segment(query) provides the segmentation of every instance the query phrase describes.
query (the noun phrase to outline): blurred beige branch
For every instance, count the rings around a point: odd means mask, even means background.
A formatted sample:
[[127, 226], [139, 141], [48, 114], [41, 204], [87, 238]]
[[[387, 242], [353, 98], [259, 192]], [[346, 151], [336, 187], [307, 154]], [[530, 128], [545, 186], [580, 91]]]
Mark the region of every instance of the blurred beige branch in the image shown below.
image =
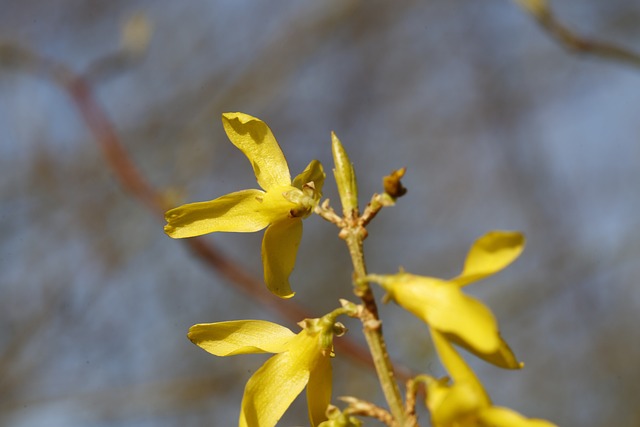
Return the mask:
[[557, 41], [565, 48], [572, 52], [591, 55], [603, 59], [622, 63], [636, 67], [640, 67], [640, 54], [614, 44], [586, 38], [579, 35], [556, 18], [547, 0], [513, 0], [536, 20], [540, 26], [544, 29]]

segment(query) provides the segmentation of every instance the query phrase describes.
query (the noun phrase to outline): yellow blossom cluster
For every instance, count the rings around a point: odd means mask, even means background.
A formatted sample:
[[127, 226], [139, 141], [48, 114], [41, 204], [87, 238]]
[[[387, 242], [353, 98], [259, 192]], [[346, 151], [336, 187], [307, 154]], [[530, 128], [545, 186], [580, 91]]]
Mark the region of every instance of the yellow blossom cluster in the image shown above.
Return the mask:
[[[502, 368], [518, 369], [523, 367], [501, 335], [495, 317], [483, 303], [463, 292], [465, 286], [496, 273], [514, 261], [524, 249], [524, 238], [519, 232], [493, 231], [479, 238], [471, 247], [460, 275], [449, 280], [413, 275], [403, 271], [392, 275], [367, 275], [356, 280], [357, 294], [364, 295], [369, 283], [378, 283], [387, 293], [386, 298], [418, 317], [428, 325], [434, 345], [450, 378], [436, 379], [422, 374], [414, 379], [426, 385], [426, 403], [433, 427], [549, 427], [554, 425], [543, 420], [525, 418], [512, 410], [494, 406], [479, 380], [453, 345], [460, 346], [483, 360]], [[231, 142], [246, 155], [252, 165], [258, 184], [262, 189], [241, 190], [213, 200], [188, 204], [169, 210], [166, 215], [165, 233], [174, 238], [185, 238], [216, 232], [255, 232], [266, 228], [262, 245], [264, 280], [268, 289], [278, 297], [289, 298], [294, 295], [289, 283], [302, 233], [302, 220], [319, 209], [325, 175], [321, 163], [313, 159], [306, 169], [292, 180], [286, 160], [270, 129], [263, 121], [243, 113], [225, 113], [222, 117], [224, 129]], [[360, 316], [367, 308], [343, 301], [342, 307], [320, 318], [303, 320], [298, 334], [285, 327], [263, 320], [240, 320], [193, 325], [187, 334], [191, 341], [211, 354], [225, 356], [253, 353], [275, 353], [246, 383], [239, 419], [239, 426], [256, 427], [274, 426], [305, 387], [311, 426], [334, 427], [360, 426], [361, 422], [352, 414], [363, 415], [362, 410], [341, 412], [331, 405], [333, 338], [342, 334], [345, 328], [335, 319], [340, 315]], [[386, 199], [375, 198], [359, 222], [357, 215], [357, 187], [352, 167], [337, 137], [332, 134], [336, 166], [336, 176], [345, 214], [342, 220], [330, 209], [326, 215], [342, 228], [341, 235], [367, 237], [362, 228], [375, 214], [372, 207], [390, 205], [405, 191], [396, 191]], [[417, 426], [415, 418], [405, 417], [402, 425]], [[384, 420], [386, 411], [376, 409], [373, 413]], [[393, 177], [395, 188], [400, 188], [399, 175]], [[344, 232], [349, 226], [354, 233]]]

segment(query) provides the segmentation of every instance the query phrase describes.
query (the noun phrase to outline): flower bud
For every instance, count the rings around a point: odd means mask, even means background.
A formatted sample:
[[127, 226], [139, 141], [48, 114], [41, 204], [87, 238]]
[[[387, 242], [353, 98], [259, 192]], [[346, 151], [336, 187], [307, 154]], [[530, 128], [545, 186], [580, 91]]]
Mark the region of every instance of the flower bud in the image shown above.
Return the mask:
[[347, 217], [354, 217], [358, 215], [358, 203], [357, 199], [358, 195], [356, 179], [352, 164], [338, 137], [332, 131], [332, 151], [335, 167], [334, 174], [340, 196], [343, 209], [343, 214]]

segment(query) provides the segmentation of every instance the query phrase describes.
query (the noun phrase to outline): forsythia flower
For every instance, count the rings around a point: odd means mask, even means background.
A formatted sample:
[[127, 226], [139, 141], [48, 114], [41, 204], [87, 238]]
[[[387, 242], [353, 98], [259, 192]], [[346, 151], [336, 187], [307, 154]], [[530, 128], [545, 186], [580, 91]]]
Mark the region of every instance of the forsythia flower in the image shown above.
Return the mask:
[[264, 268], [264, 279], [268, 289], [279, 297], [288, 298], [293, 296], [288, 279], [294, 267], [297, 251], [302, 235], [302, 219], [309, 215], [320, 198], [325, 176], [321, 163], [314, 159], [302, 173], [292, 181], [286, 160], [270, 129], [263, 121], [243, 113], [224, 113], [222, 117], [224, 129], [231, 142], [245, 154], [251, 163], [258, 183], [264, 191], [254, 189], [238, 191], [210, 201], [187, 204], [167, 211], [165, 217], [168, 223], [164, 229], [169, 236], [175, 238], [191, 237], [216, 232], [254, 232], [267, 228], [262, 242], [262, 257]]
[[332, 376], [331, 362], [333, 334], [345, 332], [341, 324], [335, 322], [335, 317], [330, 314], [320, 319], [307, 319], [299, 324], [304, 328], [298, 335], [287, 328], [270, 322], [257, 320], [244, 320], [195, 325], [190, 328], [188, 336], [190, 340], [208, 352], [218, 356], [254, 353], [275, 353], [248, 381], [245, 388], [239, 422], [239, 427], [267, 427], [274, 426], [294, 400], [306, 386], [309, 415], [312, 426], [317, 426], [326, 419], [325, 412], [331, 400]]
[[433, 341], [444, 365], [453, 380], [452, 385], [447, 378], [439, 380], [428, 378], [427, 383], [427, 397], [426, 404], [430, 412], [433, 427], [555, 427], [555, 425], [547, 421], [539, 419], [528, 419], [510, 409], [493, 406], [489, 397], [478, 379], [470, 368], [445, 337], [438, 331], [432, 330]]
[[494, 231], [479, 238], [472, 246], [467, 256], [462, 273], [458, 276], [449, 280], [418, 276], [402, 272], [394, 275], [369, 275], [366, 279], [380, 284], [387, 292], [389, 298], [424, 321], [433, 329], [442, 333], [450, 340], [464, 347], [486, 361], [502, 367], [514, 369], [522, 367], [509, 347], [499, 334], [497, 322], [490, 310], [478, 300], [464, 294], [461, 289], [465, 285], [493, 274], [503, 269], [519, 256], [524, 246], [524, 237], [518, 232]]

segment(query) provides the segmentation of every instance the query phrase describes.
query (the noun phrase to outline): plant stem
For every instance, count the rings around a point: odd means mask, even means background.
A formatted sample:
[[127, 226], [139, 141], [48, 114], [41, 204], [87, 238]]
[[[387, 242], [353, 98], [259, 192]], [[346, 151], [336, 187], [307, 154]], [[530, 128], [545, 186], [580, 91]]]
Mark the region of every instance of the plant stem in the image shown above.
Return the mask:
[[355, 294], [363, 300], [363, 310], [360, 316], [363, 326], [363, 332], [370, 350], [380, 383], [391, 413], [399, 426], [405, 425], [405, 411], [400, 391], [393, 372], [393, 367], [388, 354], [382, 332], [382, 324], [379, 319], [376, 301], [368, 283], [362, 283], [362, 280], [367, 274], [363, 251], [363, 241], [366, 236], [366, 230], [357, 223], [350, 227], [342, 228], [341, 237], [347, 242], [354, 269]]

